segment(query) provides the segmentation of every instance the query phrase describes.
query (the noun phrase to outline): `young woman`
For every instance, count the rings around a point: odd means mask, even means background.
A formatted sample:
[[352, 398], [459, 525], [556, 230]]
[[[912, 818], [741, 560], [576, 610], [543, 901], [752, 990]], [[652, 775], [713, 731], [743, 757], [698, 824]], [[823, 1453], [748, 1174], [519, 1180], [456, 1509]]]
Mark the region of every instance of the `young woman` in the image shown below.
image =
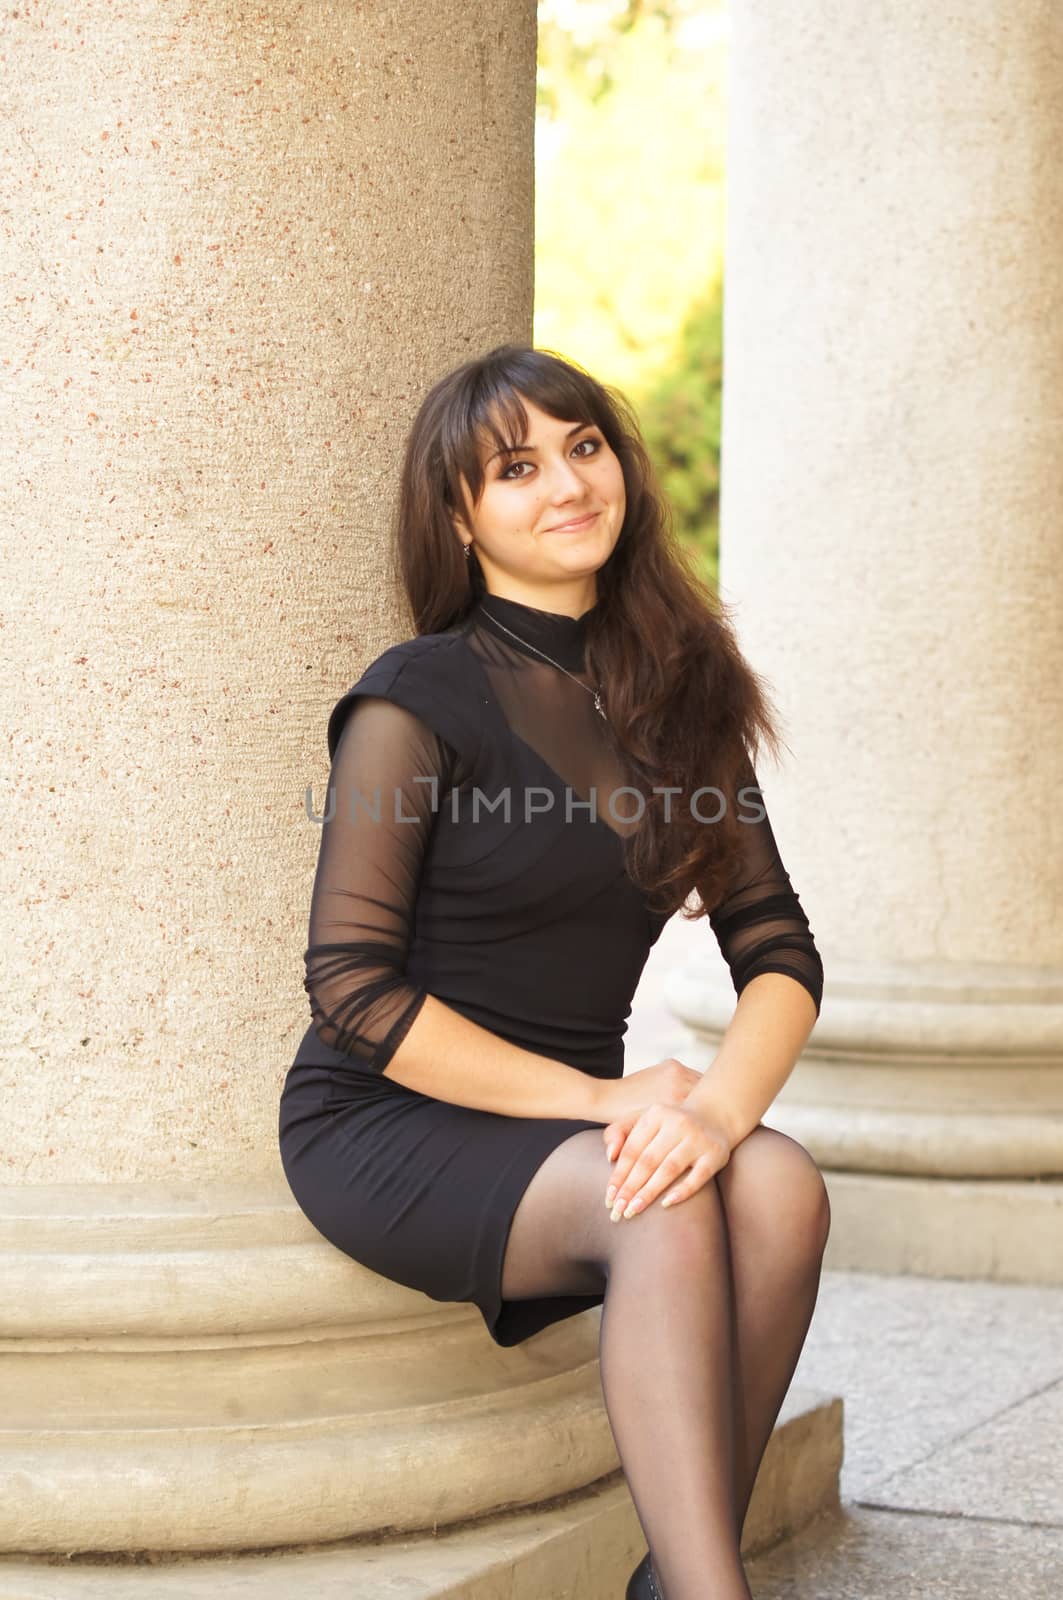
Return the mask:
[[[305, 982], [312, 1019], [286, 1080], [280, 1111], [280, 1153], [295, 1200], [326, 1239], [375, 1272], [440, 1300], [474, 1302], [498, 1345], [513, 1346], [558, 1320], [600, 1305], [600, 1373], [610, 1425], [649, 1549], [628, 1583], [628, 1600], [726, 1600], [749, 1595], [739, 1541], [758, 1466], [794, 1372], [816, 1301], [830, 1214], [822, 1175], [803, 1146], [759, 1122], [796, 1062], [819, 1013], [824, 974], [807, 920], [780, 858], [755, 779], [754, 751], [779, 745], [763, 684], [741, 656], [730, 622], [676, 541], [631, 409], [621, 395], [551, 353], [507, 344], [449, 373], [425, 397], [406, 443], [393, 544], [417, 633], [377, 657], [331, 711], [327, 730], [332, 770], [311, 906]], [[623, 1036], [637, 979], [667, 919], [678, 910], [708, 916], [740, 997], [717, 1056], [704, 1075], [677, 1061], [625, 1062]]]

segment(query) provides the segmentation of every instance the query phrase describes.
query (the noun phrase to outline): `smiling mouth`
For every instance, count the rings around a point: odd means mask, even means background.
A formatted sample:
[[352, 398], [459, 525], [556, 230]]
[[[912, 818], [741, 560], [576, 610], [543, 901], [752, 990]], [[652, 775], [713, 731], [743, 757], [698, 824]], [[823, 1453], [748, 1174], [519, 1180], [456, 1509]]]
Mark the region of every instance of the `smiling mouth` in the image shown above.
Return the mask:
[[557, 525], [545, 531], [576, 531], [584, 526], [594, 519], [599, 514], [599, 512], [590, 513], [583, 517], [566, 523], [561, 525]]

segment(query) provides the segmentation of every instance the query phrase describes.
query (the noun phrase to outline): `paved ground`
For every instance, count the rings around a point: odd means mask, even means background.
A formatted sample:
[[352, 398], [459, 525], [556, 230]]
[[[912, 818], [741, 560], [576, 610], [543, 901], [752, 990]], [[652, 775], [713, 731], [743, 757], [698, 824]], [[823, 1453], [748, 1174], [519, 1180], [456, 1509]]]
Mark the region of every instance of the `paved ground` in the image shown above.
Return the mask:
[[823, 1278], [817, 1308], [795, 1380], [842, 1396], [845, 1408], [841, 1514], [813, 1524], [802, 1536], [750, 1563], [749, 1580], [757, 1600], [892, 1600], [1009, 1596], [1013, 1600], [1063, 1596], [1063, 1289], [827, 1272]]

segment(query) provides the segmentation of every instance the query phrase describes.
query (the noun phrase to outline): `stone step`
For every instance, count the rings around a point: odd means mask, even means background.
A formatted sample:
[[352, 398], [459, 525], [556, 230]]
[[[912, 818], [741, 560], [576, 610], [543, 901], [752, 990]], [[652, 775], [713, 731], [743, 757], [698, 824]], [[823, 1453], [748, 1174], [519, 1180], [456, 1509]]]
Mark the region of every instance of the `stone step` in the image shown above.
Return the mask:
[[[200, 1556], [143, 1553], [135, 1560], [117, 1560], [98, 1554], [67, 1559], [0, 1556], [0, 1600], [622, 1600], [627, 1578], [646, 1547], [624, 1476], [616, 1473], [590, 1489], [533, 1509], [401, 1538], [334, 1541], [330, 1544]], [[748, 1556], [786, 1539], [828, 1509], [837, 1509], [844, 1409], [839, 1399], [792, 1387], [764, 1457], [746, 1524], [743, 1552]]]
[[[1063, 1283], [1063, 1180], [934, 1178], [823, 1170], [831, 1205], [831, 1229], [824, 1261], [825, 1269], [1060, 1287]], [[774, 1112], [764, 1119], [767, 1125], [778, 1126]], [[782, 1131], [793, 1131], [787, 1122]]]

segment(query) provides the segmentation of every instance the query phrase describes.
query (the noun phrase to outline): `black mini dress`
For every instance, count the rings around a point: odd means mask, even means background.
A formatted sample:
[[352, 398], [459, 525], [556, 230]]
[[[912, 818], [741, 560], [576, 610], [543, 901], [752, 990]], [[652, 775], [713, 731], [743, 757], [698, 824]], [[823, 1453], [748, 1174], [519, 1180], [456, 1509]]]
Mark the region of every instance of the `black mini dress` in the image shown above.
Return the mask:
[[[326, 730], [331, 766], [311, 908], [305, 980], [312, 1018], [285, 1079], [280, 1102], [279, 1139], [282, 1166], [295, 1201], [325, 1239], [371, 1270], [440, 1301], [476, 1304], [495, 1343], [512, 1346], [559, 1320], [603, 1303], [602, 1294], [502, 1300], [502, 1261], [514, 1212], [536, 1169], [559, 1143], [598, 1121], [500, 1115], [412, 1091], [383, 1073], [429, 993], [499, 1038], [602, 1079], [623, 1076], [626, 1022], [645, 961], [668, 918], [650, 909], [625, 869], [622, 837], [636, 825], [642, 800], [590, 692], [583, 653], [590, 610], [577, 619], [484, 593], [460, 622], [444, 632], [420, 635], [384, 650], [332, 709]], [[743, 833], [748, 860], [735, 888], [709, 916], [737, 993], [760, 971], [786, 972], [821, 1003], [823, 966], [761, 801]]]

